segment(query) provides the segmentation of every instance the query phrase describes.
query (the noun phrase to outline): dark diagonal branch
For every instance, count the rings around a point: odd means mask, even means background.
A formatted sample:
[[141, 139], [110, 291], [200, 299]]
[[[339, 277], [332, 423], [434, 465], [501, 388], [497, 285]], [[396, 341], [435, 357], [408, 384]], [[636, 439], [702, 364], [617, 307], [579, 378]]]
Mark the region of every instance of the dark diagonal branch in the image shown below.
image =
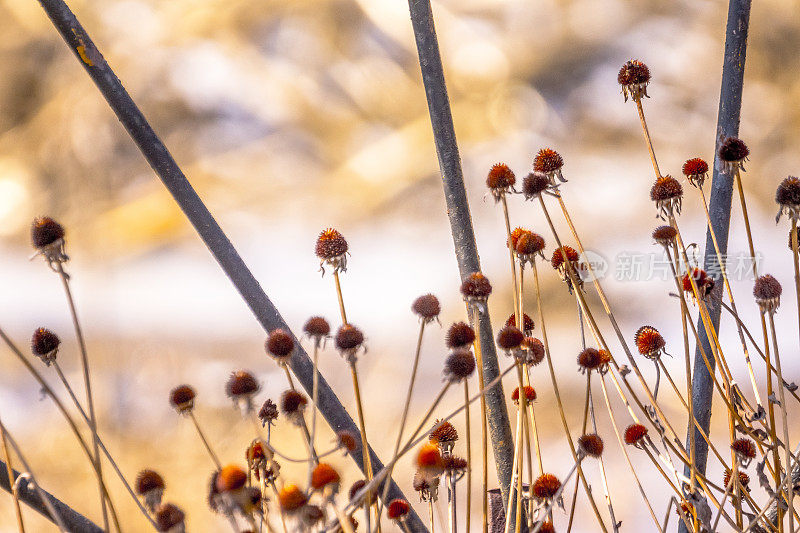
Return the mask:
[[[281, 328], [289, 330], [288, 326], [170, 154], [72, 12], [63, 0], [39, 0], [49, 18], [80, 62], [151, 166], [178, 204], [265, 331]], [[320, 377], [318, 385], [319, 410], [334, 431], [346, 430], [358, 435], [358, 428], [324, 378]], [[310, 395], [313, 385], [313, 366], [307, 354], [302, 348], [298, 348], [290, 363], [291, 368], [304, 388]], [[428, 531], [413, 511], [409, 523], [413, 531]], [[363, 471], [361, 443], [349, 454]], [[389, 499], [405, 498], [395, 483], [390, 480]], [[384, 467], [376, 454], [370, 450], [374, 472]]]
[[[474, 272], [480, 271], [480, 264], [462, 172], [460, 159], [431, 7], [430, 0], [409, 0], [409, 6], [438, 158], [441, 171], [445, 197], [460, 275], [462, 279]], [[511, 480], [514, 451], [511, 430], [502, 387], [499, 382], [486, 396], [487, 414], [497, 471], [503, 496], [506, 501]], [[499, 373], [499, 369], [490, 319], [487, 313], [480, 313], [480, 332], [484, 366], [484, 381], [489, 384]]]

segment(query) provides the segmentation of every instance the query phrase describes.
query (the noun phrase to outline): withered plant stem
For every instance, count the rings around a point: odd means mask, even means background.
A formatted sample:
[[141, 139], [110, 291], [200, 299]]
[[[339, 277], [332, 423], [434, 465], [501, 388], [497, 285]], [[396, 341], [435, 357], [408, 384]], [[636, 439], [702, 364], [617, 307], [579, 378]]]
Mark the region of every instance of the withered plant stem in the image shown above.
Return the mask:
[[638, 113], [644, 136], [655, 173], [656, 179], [660, 178], [661, 176], [653, 146], [652, 141], [646, 121], [641, 100], [641, 97], [633, 97], [636, 104]]
[[[471, 438], [471, 425], [469, 403], [469, 389], [468, 380], [464, 379], [464, 396], [465, 418], [465, 438], [467, 463], [466, 476], [466, 501], [465, 508], [466, 512], [465, 521], [465, 532], [470, 533], [471, 520], [472, 480], [472, 461]], [[431, 533], [434, 533], [433, 528], [433, 524], [432, 507], [431, 509]]]
[[[484, 533], [488, 533], [488, 462], [487, 411], [486, 400], [485, 395], [481, 395], [480, 401], [481, 413], [481, 489], [482, 514], [481, 531]], [[477, 365], [479, 383], [485, 386], [484, 375], [484, 370], [480, 328], [480, 313], [477, 306], [469, 306], [470, 318], [471, 325], [475, 331], [475, 339], [473, 344]], [[511, 509], [511, 503], [510, 496], [513, 486], [512, 482], [509, 489], [509, 498], [507, 508]], [[512, 480], [513, 478], [513, 466], [512, 468]]]
[[[373, 477], [373, 473], [368, 443], [360, 386], [355, 362], [350, 363], [351, 374], [356, 402], [358, 421], [362, 445], [363, 461], [366, 466], [365, 474], [367, 482], [371, 481]], [[368, 492], [365, 505], [367, 521], [365, 525], [367, 531], [370, 531], [369, 522], [370, 511], [369, 510], [372, 504], [370, 493]]]
[[[278, 505], [279, 513], [282, 526], [283, 530], [283, 533], [288, 533], [288, 529], [287, 527], [285, 513], [282, 506]], [[280, 495], [274, 480], [271, 480], [269, 483], [275, 496], [275, 500], [279, 502], [280, 500]]]
[[[599, 467], [604, 494], [606, 500], [613, 529], [615, 533], [619, 531], [619, 524], [616, 518], [605, 468], [603, 455], [602, 454], [597, 458]], [[589, 403], [589, 409], [593, 432], [597, 435], [597, 426], [595, 412], [593, 402], [593, 395], [590, 390]]]
[[13, 490], [15, 479], [13, 468], [12, 456], [9, 452], [5, 427], [0, 418], [0, 439], [2, 442], [2, 448], [6, 465], [6, 470], [9, 482], [9, 487], [11, 487], [11, 496], [14, 503], [15, 513], [18, 529], [20, 533], [25, 533], [25, 529], [20, 506], [19, 499], [15, 490]]
[[[586, 350], [586, 340], [583, 316], [580, 301], [576, 294], [577, 315], [581, 341], [581, 349]], [[582, 426], [582, 434], [585, 434], [588, 421], [591, 372], [588, 372], [584, 406], [584, 412]], [[579, 478], [576, 478], [573, 493], [570, 510], [567, 532], [571, 531], [574, 519], [579, 485]], [[615, 523], [612, 519], [612, 528]]]
[[501, 196], [501, 200], [507, 236], [506, 245], [509, 251], [509, 257], [513, 286], [514, 306], [514, 310], [516, 325], [522, 331], [524, 326], [521, 320], [521, 312], [520, 307], [521, 293], [520, 289], [521, 285], [521, 281], [518, 283], [516, 272], [515, 252], [511, 244], [511, 236], [512, 232], [506, 195], [504, 192]]
[[[549, 499], [545, 507], [545, 516], [552, 517], [552, 509], [554, 502], [558, 501], [565, 488], [567, 481], [574, 475], [576, 470], [580, 471], [580, 465], [584, 457], [583, 455], [577, 456], [573, 465], [565, 477], [563, 481], [553, 497]], [[531, 533], [537, 533], [541, 529], [545, 522], [543, 518], [531, 531]]]
[[[792, 471], [791, 455], [787, 415], [788, 406], [785, 399], [784, 388], [780, 386], [778, 387], [783, 430], [785, 457], [785, 469], [789, 477]], [[775, 355], [775, 363], [778, 373], [779, 384], [783, 382], [783, 378], [777, 338], [774, 320], [774, 313], [769, 311], [768, 315], [770, 331]], [[794, 483], [791, 482], [786, 484], [787, 490], [787, 500], [790, 509], [793, 509]], [[794, 533], [794, 516], [792, 512], [788, 513], [789, 519], [789, 531]], [[776, 472], [780, 472], [780, 468], [776, 465]], [[797, 239], [795, 234], [794, 239]], [[776, 491], [778, 490], [776, 485]]]
[[733, 468], [730, 471], [730, 475], [729, 480], [725, 487], [725, 491], [715, 518], [714, 519], [712, 525], [712, 531], [716, 531], [724, 506], [731, 491], [735, 487], [739, 485], [738, 458], [734, 456]]
[[310, 442], [315, 449], [316, 443], [316, 435], [318, 406], [319, 386], [319, 369], [318, 365], [319, 349], [319, 341], [315, 341], [312, 359], [313, 371], [312, 400], [311, 429], [311, 433]]
[[335, 281], [335, 285], [339, 307], [342, 321], [343, 325], [348, 324], [345, 307], [343, 299], [343, 295], [340, 282], [339, 274], [337, 270], [333, 270], [333, 276]]
[[[685, 298], [680, 298], [682, 334], [684, 346], [685, 364], [686, 392], [688, 401], [686, 405], [690, 423], [698, 424], [694, 415], [693, 402], [691, 401], [692, 387], [692, 374], [690, 344], [689, 340], [687, 322], [692, 320], [686, 305]], [[690, 492], [693, 493], [696, 488], [696, 471], [695, 456], [696, 452], [695, 439], [695, 430], [689, 431], [689, 444]], [[693, 528], [696, 532], [700, 527], [696, 516], [693, 521]], [[702, 427], [698, 426], [702, 431]]]
[[791, 244], [793, 260], [796, 301], [798, 312], [798, 320], [799, 322], [798, 327], [800, 333], [800, 256], [797, 232], [797, 219], [792, 216], [791, 225]]
[[[314, 466], [319, 463], [319, 458], [317, 453], [306, 422], [304, 416], [300, 416], [299, 420], [300, 422], [299, 426], [303, 434], [304, 439], [307, 444], [312, 461], [309, 463], [308, 478], [310, 483], [311, 472], [312, 472]], [[291, 390], [296, 392], [294, 381], [287, 365], [283, 364], [282, 366]]]
[[195, 414], [193, 409], [189, 411], [189, 417], [191, 420], [199, 437], [213, 462], [218, 469], [223, 468], [217, 456], [213, 450], [198, 421]]
[[[62, 284], [68, 304], [81, 355], [81, 365], [89, 414], [89, 427], [92, 433], [94, 459], [97, 466], [96, 470], [99, 485], [103, 484], [102, 466], [98, 448], [97, 421], [91, 384], [88, 356], [85, 341], [72, 294], [69, 281], [69, 277], [64, 270], [62, 261], [58, 260], [54, 262]], [[104, 528], [107, 532], [109, 528], [108, 512], [102, 490], [99, 489]]]

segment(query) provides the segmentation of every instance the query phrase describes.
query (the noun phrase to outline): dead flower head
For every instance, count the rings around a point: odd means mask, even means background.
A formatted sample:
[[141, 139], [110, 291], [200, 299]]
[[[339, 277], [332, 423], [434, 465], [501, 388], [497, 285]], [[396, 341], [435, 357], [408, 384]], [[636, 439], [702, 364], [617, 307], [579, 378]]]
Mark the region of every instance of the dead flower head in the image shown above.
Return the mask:
[[469, 275], [462, 283], [460, 290], [462, 294], [464, 301], [471, 306], [485, 306], [492, 291], [492, 286], [488, 279], [480, 272], [474, 272]]
[[194, 401], [196, 394], [194, 389], [191, 386], [183, 384], [173, 389], [170, 394], [170, 404], [176, 409], [178, 413], [184, 414], [190, 412], [194, 406]]
[[316, 241], [315, 252], [320, 261], [320, 268], [324, 275], [324, 265], [328, 265], [332, 268], [334, 272], [345, 272], [347, 265], [348, 244], [340, 232], [332, 228], [327, 228], [320, 233]]
[[254, 376], [248, 371], [240, 370], [232, 373], [226, 385], [226, 391], [228, 396], [241, 408], [243, 412], [249, 413], [253, 408], [252, 402], [254, 397], [260, 389], [260, 385]]
[[33, 354], [39, 358], [49, 367], [56, 359], [58, 350], [60, 344], [60, 340], [58, 336], [47, 328], [39, 327], [33, 334], [31, 340], [31, 349]]
[[258, 416], [261, 422], [262, 422], [262, 426], [266, 426], [268, 424], [272, 425], [278, 417], [278, 409], [275, 403], [270, 399], [266, 399], [259, 411]]
[[184, 525], [185, 516], [184, 512], [178, 507], [171, 503], [160, 504], [156, 510], [154, 518], [159, 532], [172, 533], [183, 533], [185, 530], [185, 523]]
[[274, 359], [280, 365], [285, 365], [291, 358], [295, 349], [295, 344], [293, 336], [284, 329], [278, 328], [270, 332], [265, 343], [265, 349], [268, 355]]
[[626, 62], [621, 68], [618, 74], [618, 82], [621, 87], [626, 103], [629, 97], [635, 101], [640, 101], [643, 96], [650, 98], [647, 94], [647, 87], [651, 78], [650, 70], [643, 62], [634, 59]]
[[496, 202], [500, 200], [504, 195], [512, 191], [516, 180], [515, 175], [511, 169], [506, 164], [498, 163], [491, 168], [487, 176], [486, 184], [490, 191]]
[[683, 190], [681, 184], [671, 176], [668, 175], [659, 177], [651, 188], [650, 197], [655, 202], [659, 218], [666, 219], [676, 214], [680, 214], [681, 210]]
[[145, 469], [138, 473], [135, 482], [135, 493], [143, 499], [146, 507], [152, 512], [160, 505], [165, 487], [164, 479], [155, 470]]
[[311, 339], [312, 339], [317, 347], [321, 345], [325, 339], [327, 339], [330, 333], [330, 326], [326, 319], [320, 316], [313, 316], [307, 320], [303, 328], [304, 333]]
[[[531, 403], [536, 400], [537, 397], [535, 389], [529, 385], [524, 387], [525, 399], [527, 403]], [[512, 393], [511, 398], [515, 405], [519, 405], [520, 397], [520, 388], [516, 387]]]
[[601, 456], [604, 448], [603, 442], [600, 436], [594, 433], [590, 434], [586, 434], [578, 438], [579, 449], [582, 453], [596, 458]]
[[350, 324], [344, 324], [339, 329], [335, 337], [335, 344], [337, 349], [349, 364], [354, 364], [357, 360], [357, 354], [359, 350], [363, 348], [364, 338], [363, 332], [358, 328]]
[[497, 340], [497, 344], [507, 355], [512, 356], [519, 360], [524, 356], [524, 351], [520, 348], [526, 336], [515, 326], [504, 326], [498, 333]]
[[[523, 327], [521, 328], [523, 332], [526, 336], [530, 336], [534, 330], [535, 326], [533, 319], [526, 313], [523, 313], [522, 319]], [[512, 313], [507, 320], [505, 324], [506, 326], [510, 326], [519, 327], [516, 323], [516, 314]]]
[[677, 230], [670, 225], [662, 225], [655, 229], [652, 234], [653, 239], [660, 245], [666, 248], [671, 247], [677, 235]]
[[547, 174], [540, 172], [531, 172], [523, 179], [523, 193], [525, 200], [531, 200], [540, 197], [541, 193], [546, 191], [553, 186], [550, 179]]
[[423, 322], [428, 323], [438, 319], [441, 309], [439, 301], [433, 294], [427, 294], [417, 298], [412, 305], [412, 309], [420, 318]]
[[461, 382], [470, 377], [475, 370], [476, 366], [475, 357], [469, 349], [461, 348], [457, 348], [446, 358], [444, 369], [444, 379], [453, 383]]
[[682, 167], [682, 172], [689, 180], [692, 185], [701, 189], [709, 171], [709, 167], [707, 162], [700, 158], [694, 158], [686, 161]]
[[780, 305], [780, 297], [782, 293], [782, 288], [780, 282], [768, 273], [757, 278], [754, 285], [753, 293], [756, 301], [762, 313], [767, 313], [774, 314]]
[[661, 334], [656, 329], [651, 326], [646, 325], [639, 328], [634, 335], [634, 340], [640, 354], [651, 360], [657, 359], [664, 353], [664, 349], [666, 345], [665, 341]]
[[562, 174], [562, 168], [564, 164], [563, 158], [555, 150], [548, 148], [543, 148], [535, 155], [533, 166], [534, 172], [542, 173], [549, 179], [550, 186], [554, 188], [558, 186], [557, 180], [562, 183], [567, 181]]
[[469, 325], [464, 322], [457, 322], [450, 327], [446, 335], [446, 345], [452, 349], [461, 348], [469, 346], [475, 341], [475, 332]]
[[561, 483], [555, 475], [548, 473], [544, 473], [537, 478], [533, 484], [532, 491], [533, 496], [539, 501], [548, 501], [553, 499], [558, 493], [561, 487]]
[[782, 214], [786, 214], [790, 220], [796, 221], [800, 220], [800, 178], [793, 176], [789, 176], [780, 183], [776, 191], [775, 201], [779, 204], [779, 210], [776, 216], [776, 224], [779, 220]]
[[65, 262], [69, 259], [65, 252], [65, 231], [63, 226], [50, 217], [42, 216], [34, 219], [31, 226], [31, 238], [32, 244], [37, 251], [37, 255], [40, 254], [44, 256], [51, 268], [53, 268], [53, 264]]
[[633, 423], [626, 428], [624, 434], [624, 440], [626, 444], [641, 448], [645, 444], [645, 439], [648, 433], [648, 429], [644, 425], [637, 423]]
[[694, 268], [690, 278], [688, 273], [684, 274], [682, 281], [682, 287], [684, 291], [692, 295], [694, 299], [695, 295], [692, 286], [692, 279], [697, 287], [699, 296], [704, 299], [710, 295], [715, 285], [714, 281], [703, 269]]
[[727, 137], [722, 141], [718, 150], [718, 155], [721, 162], [723, 171], [730, 175], [739, 170], [744, 170], [744, 163], [749, 155], [749, 150], [747, 146], [741, 139], [734, 137]]
[[284, 392], [281, 397], [281, 404], [280, 406], [282, 414], [291, 422], [298, 425], [302, 422], [302, 418], [304, 410], [309, 400], [301, 393], [293, 389], [289, 389]]

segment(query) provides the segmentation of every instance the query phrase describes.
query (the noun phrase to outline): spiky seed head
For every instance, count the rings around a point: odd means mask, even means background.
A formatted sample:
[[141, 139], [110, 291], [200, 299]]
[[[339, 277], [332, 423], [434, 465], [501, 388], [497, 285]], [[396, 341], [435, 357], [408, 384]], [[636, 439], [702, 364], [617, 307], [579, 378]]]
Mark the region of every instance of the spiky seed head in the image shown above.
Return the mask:
[[415, 491], [420, 491], [429, 490], [431, 486], [431, 481], [419, 472], [415, 472], [412, 482], [413, 487]]
[[603, 358], [599, 350], [592, 348], [585, 348], [578, 356], [578, 363], [582, 371], [589, 371], [599, 369], [603, 363]]
[[192, 410], [194, 406], [194, 400], [196, 396], [195, 390], [190, 386], [185, 384], [174, 388], [170, 394], [170, 404], [180, 413], [184, 413]]
[[362, 331], [358, 328], [350, 324], [344, 324], [339, 329], [335, 337], [335, 342], [336, 348], [342, 352], [349, 352], [360, 349], [364, 341], [364, 336]]
[[725, 162], [732, 163], [738, 163], [743, 161], [749, 156], [749, 150], [746, 144], [741, 140], [735, 137], [727, 137], [721, 142], [718, 152], [720, 159]]
[[459, 382], [470, 377], [475, 370], [476, 366], [474, 355], [468, 349], [458, 348], [453, 351], [447, 358], [445, 362], [444, 375], [445, 379], [452, 382]]
[[604, 447], [602, 439], [599, 435], [593, 433], [591, 434], [587, 434], [579, 437], [578, 442], [580, 449], [586, 454], [593, 457], [601, 457]]
[[634, 59], [626, 62], [621, 68], [618, 74], [618, 82], [621, 86], [622, 92], [626, 102], [629, 96], [635, 100], [639, 100], [642, 96], [647, 97], [647, 86], [650, 82], [651, 76], [649, 68], [643, 62]]
[[454, 442], [458, 440], [458, 433], [455, 427], [448, 421], [442, 422], [438, 420], [434, 423], [434, 427], [429, 436], [429, 442], [433, 443], [450, 442]]
[[734, 440], [730, 448], [742, 458], [748, 460], [755, 458], [756, 454], [756, 449], [755, 445], [752, 440], [745, 438], [741, 438]]
[[449, 329], [446, 336], [446, 343], [449, 348], [453, 349], [460, 348], [471, 345], [475, 339], [475, 332], [469, 325], [464, 322], [456, 322]]
[[652, 187], [650, 192], [651, 200], [658, 202], [679, 198], [683, 195], [683, 190], [680, 182], [671, 176], [667, 175], [658, 178]]
[[516, 227], [511, 233], [507, 239], [507, 245], [511, 250], [515, 249], [519, 238], [523, 235], [529, 232], [529, 231], [521, 227]]
[[[742, 487], [749, 491], [748, 484], [749, 486], [750, 479], [746, 472], [739, 470], [738, 472], [739, 482]], [[727, 487], [730, 481], [731, 477], [731, 470], [726, 468], [723, 480], [723, 486]]]
[[307, 398], [301, 393], [293, 389], [289, 389], [284, 392], [281, 397], [280, 411], [288, 418], [293, 418], [298, 416], [301, 414], [308, 402]]
[[539, 533], [555, 533], [555, 529], [552, 522], [550, 521], [547, 521], [543, 522], [539, 529]]
[[234, 399], [246, 397], [251, 397], [259, 391], [260, 386], [257, 380], [249, 371], [240, 370], [232, 373], [227, 383], [226, 388], [228, 396]]
[[319, 339], [327, 337], [330, 333], [330, 326], [326, 319], [320, 316], [313, 316], [307, 320], [303, 328], [305, 334], [312, 338]]
[[351, 431], [345, 430], [341, 430], [337, 432], [337, 441], [338, 445], [346, 450], [351, 453], [357, 449], [359, 442], [359, 437]]
[[545, 357], [545, 351], [543, 343], [539, 339], [532, 337], [526, 337], [522, 345], [523, 350], [526, 352], [525, 364], [532, 366], [538, 365]]
[[280, 363], [284, 363], [288, 361], [294, 352], [295, 346], [294, 337], [284, 329], [279, 328], [271, 331], [265, 343], [265, 348], [268, 354]]
[[258, 416], [261, 421], [263, 426], [273, 423], [277, 419], [279, 414], [277, 405], [270, 399], [267, 399], [263, 404], [259, 411]]
[[[536, 400], [537, 396], [535, 389], [529, 385], [524, 387], [526, 402], [530, 403]], [[519, 403], [520, 395], [520, 390], [517, 386], [512, 393], [511, 398], [514, 403], [517, 404]]]
[[526, 200], [534, 199], [540, 196], [541, 193], [545, 191], [551, 186], [551, 182], [547, 175], [547, 174], [539, 172], [531, 172], [523, 179], [523, 193]]
[[152, 491], [157, 490], [162, 490], [166, 487], [162, 476], [155, 471], [148, 469], [144, 469], [138, 473], [135, 482], [135, 491], [138, 496], [143, 496]]
[[333, 487], [336, 493], [338, 490], [338, 486], [341, 480], [339, 473], [328, 463], [319, 463], [312, 472], [311, 481], [311, 487], [315, 490], [319, 491], [328, 488]]
[[38, 249], [42, 249], [51, 245], [64, 238], [65, 232], [63, 226], [50, 217], [35, 217], [31, 227], [31, 238], [33, 246]]
[[437, 444], [431, 443], [430, 442], [422, 445], [417, 455], [416, 462], [417, 468], [425, 475], [430, 478], [439, 476], [443, 470], [443, 462], [441, 453]]
[[[522, 321], [523, 325], [523, 331], [527, 336], [534, 330], [535, 326], [533, 319], [526, 313], [523, 313]], [[519, 327], [516, 323], [516, 314], [512, 313], [506, 321], [505, 326], [510, 326]]]
[[304, 492], [295, 484], [286, 484], [280, 491], [278, 496], [279, 504], [283, 512], [291, 514], [295, 513], [306, 505], [308, 501], [308, 498]]
[[779, 220], [781, 215], [785, 213], [792, 220], [797, 221], [800, 217], [800, 178], [789, 176], [781, 182], [776, 191], [775, 201], [779, 204], [780, 208], [775, 220]]
[[185, 519], [185, 514], [179, 507], [171, 503], [164, 503], [157, 508], [155, 514], [155, 521], [157, 526], [157, 530], [161, 532], [167, 532], [182, 525]]
[[702, 269], [694, 268], [690, 278], [688, 273], [684, 274], [682, 281], [682, 286], [684, 291], [693, 295], [694, 297], [691, 280], [694, 280], [701, 298], [707, 297], [713, 289], [715, 284], [714, 280]]
[[498, 163], [491, 168], [487, 176], [486, 184], [495, 199], [499, 200], [502, 195], [508, 192], [515, 183], [516, 179], [514, 173], [506, 164]]
[[647, 325], [639, 328], [634, 335], [634, 339], [638, 350], [640, 354], [648, 358], [654, 359], [661, 355], [666, 344], [665, 341], [657, 329]]
[[532, 490], [533, 495], [539, 500], [545, 500], [553, 498], [558, 492], [561, 486], [561, 483], [555, 475], [548, 473], [544, 473], [537, 478], [533, 485]]
[[545, 249], [545, 243], [544, 238], [534, 232], [528, 231], [520, 236], [516, 243], [515, 250], [518, 257], [531, 257], [535, 254], [540, 253]]
[[554, 250], [554, 251], [551, 257], [551, 264], [554, 269], [560, 269], [564, 264], [564, 255], [566, 255], [567, 259], [572, 263], [578, 262], [579, 256], [577, 251], [571, 247], [565, 245]]
[[554, 150], [550, 148], [541, 148], [538, 152], [534, 159], [533, 168], [535, 172], [550, 173], [560, 170], [563, 166], [564, 162], [562, 156]]
[[459, 474], [465, 471], [468, 465], [468, 461], [464, 458], [450, 454], [443, 457], [444, 469], [447, 472], [452, 473]]
[[497, 341], [498, 346], [507, 352], [518, 349], [522, 343], [525, 337], [523, 333], [516, 326], [505, 326], [498, 332]]
[[492, 286], [488, 279], [480, 272], [474, 272], [468, 276], [462, 283], [460, 290], [465, 301], [470, 302], [485, 302], [488, 298], [492, 291]]
[[254, 465], [259, 464], [271, 454], [265, 447], [261, 440], [255, 439], [248, 447], [245, 452], [245, 457], [249, 467], [253, 468]]
[[671, 246], [677, 236], [677, 232], [673, 226], [667, 225], [663, 225], [658, 227], [653, 231], [652, 236], [655, 241], [662, 246], [666, 247]]
[[316, 242], [315, 252], [318, 257], [323, 260], [328, 261], [344, 255], [348, 250], [348, 244], [340, 232], [332, 228], [327, 228], [320, 233]]
[[782, 288], [780, 282], [768, 273], [757, 278], [754, 286], [753, 293], [757, 303], [763, 313], [769, 312], [774, 313], [780, 305], [780, 297], [782, 293]]
[[58, 336], [48, 329], [41, 327], [36, 329], [31, 338], [31, 349], [33, 354], [38, 357], [49, 366], [56, 358], [58, 349], [60, 345], [60, 340]]
[[247, 475], [246, 471], [237, 465], [231, 464], [222, 468], [219, 472], [216, 478], [216, 485], [217, 491], [221, 493], [235, 491], [240, 489], [246, 485], [247, 481]]
[[682, 172], [690, 181], [693, 185], [701, 189], [706, 178], [709, 168], [708, 163], [704, 160], [700, 158], [694, 158], [686, 161], [683, 165]]
[[366, 480], [361, 479], [354, 482], [351, 486], [348, 492], [348, 498], [352, 501], [359, 491], [361, 491], [366, 485]]
[[648, 430], [643, 424], [633, 423], [626, 428], [624, 434], [624, 439], [627, 445], [637, 445], [648, 435]]
[[390, 503], [387, 509], [387, 515], [389, 519], [397, 521], [404, 520], [410, 511], [410, 506], [408, 502], [402, 499], [393, 499]]
[[441, 310], [439, 300], [432, 294], [427, 294], [417, 298], [413, 303], [412, 310], [424, 321], [429, 322], [437, 318]]

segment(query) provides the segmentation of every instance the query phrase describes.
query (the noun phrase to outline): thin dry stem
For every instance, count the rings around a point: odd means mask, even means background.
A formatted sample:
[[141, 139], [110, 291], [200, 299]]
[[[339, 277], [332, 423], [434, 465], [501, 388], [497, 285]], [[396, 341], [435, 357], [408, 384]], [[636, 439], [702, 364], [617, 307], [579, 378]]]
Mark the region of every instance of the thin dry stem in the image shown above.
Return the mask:
[[[12, 458], [9, 452], [5, 428], [0, 419], [0, 439], [2, 442], [2, 448], [6, 465], [6, 469], [9, 482], [9, 487], [14, 487], [15, 481], [13, 470], [13, 465]], [[19, 500], [16, 492], [12, 490], [11, 492], [11, 496], [13, 500], [15, 509], [15, 515], [17, 522], [19, 533], [25, 533], [24, 525]]]

